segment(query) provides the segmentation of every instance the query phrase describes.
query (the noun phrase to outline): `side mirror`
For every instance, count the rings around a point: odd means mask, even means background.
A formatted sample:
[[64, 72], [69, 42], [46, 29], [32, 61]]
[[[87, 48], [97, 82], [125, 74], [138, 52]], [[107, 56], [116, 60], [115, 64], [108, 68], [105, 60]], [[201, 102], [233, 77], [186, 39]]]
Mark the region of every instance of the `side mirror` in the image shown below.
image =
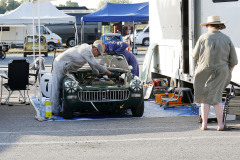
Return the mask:
[[129, 70], [132, 70], [133, 68], [130, 64], [128, 67]]

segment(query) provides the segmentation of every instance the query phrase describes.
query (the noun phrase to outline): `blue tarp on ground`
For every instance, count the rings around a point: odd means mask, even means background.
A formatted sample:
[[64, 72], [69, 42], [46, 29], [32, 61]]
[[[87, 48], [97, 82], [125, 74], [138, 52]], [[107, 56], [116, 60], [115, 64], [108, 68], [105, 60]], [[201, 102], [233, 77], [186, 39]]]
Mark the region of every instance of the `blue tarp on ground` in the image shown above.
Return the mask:
[[130, 21], [149, 21], [149, 3], [147, 2], [143, 3], [129, 4], [123, 4], [107, 3], [100, 9], [93, 13], [86, 15], [82, 17], [82, 21], [87, 22], [112, 22], [121, 21], [125, 22]]
[[[195, 116], [195, 114], [191, 112], [191, 107], [185, 105], [179, 106], [174, 106], [168, 107], [165, 111], [164, 108], [159, 106], [159, 104], [156, 104], [149, 101], [145, 101], [145, 110], [142, 118], [159, 117], [164, 117], [183, 116]], [[102, 113], [98, 114], [89, 114], [75, 115], [73, 119], [70, 120], [84, 120], [103, 119], [122, 118], [134, 118], [136, 117], [132, 117], [132, 113], [131, 113], [130, 109], [120, 114], [106, 114]], [[39, 102], [37, 97], [30, 97], [31, 102], [35, 109], [37, 113], [38, 114], [39, 114], [40, 108], [40, 102]], [[62, 117], [57, 116], [53, 116], [55, 121], [67, 121], [67, 119], [63, 119]], [[44, 102], [45, 100], [43, 96], [42, 101], [42, 115], [44, 118], [44, 108], [45, 110]], [[50, 121], [52, 121], [52, 119], [47, 120]]]

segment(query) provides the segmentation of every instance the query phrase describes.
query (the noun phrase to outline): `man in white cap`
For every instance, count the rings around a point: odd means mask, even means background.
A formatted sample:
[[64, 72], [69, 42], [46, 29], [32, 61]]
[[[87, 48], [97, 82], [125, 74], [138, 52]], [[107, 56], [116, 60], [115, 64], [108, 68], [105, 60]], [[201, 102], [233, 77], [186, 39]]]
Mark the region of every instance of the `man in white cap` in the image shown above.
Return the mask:
[[90, 68], [96, 69], [100, 72], [108, 75], [112, 74], [112, 73], [102, 66], [96, 62], [95, 58], [93, 57], [98, 57], [98, 56], [103, 54], [103, 50], [102, 45], [98, 44], [94, 44], [93, 46], [86, 44], [81, 44], [83, 45], [76, 46], [65, 51], [55, 58], [53, 65], [52, 80], [52, 84], [51, 99], [52, 103], [53, 111], [52, 111], [54, 115], [58, 115], [60, 112], [60, 97], [61, 83], [64, 77], [68, 72], [75, 71], [80, 68], [87, 63], [92, 67]]

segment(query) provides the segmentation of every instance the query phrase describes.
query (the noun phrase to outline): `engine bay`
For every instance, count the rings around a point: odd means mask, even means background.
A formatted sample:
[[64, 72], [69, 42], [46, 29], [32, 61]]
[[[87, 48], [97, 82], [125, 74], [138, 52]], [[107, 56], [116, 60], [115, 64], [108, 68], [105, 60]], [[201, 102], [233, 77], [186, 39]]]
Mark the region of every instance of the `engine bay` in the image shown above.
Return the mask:
[[120, 84], [124, 84], [124, 82], [125, 74], [119, 73], [114, 73], [114, 76], [110, 76], [105, 74], [100, 74], [98, 75], [90, 73], [87, 73], [86, 75], [81, 78], [79, 78], [79, 80], [80, 84], [85, 85], [109, 85]]

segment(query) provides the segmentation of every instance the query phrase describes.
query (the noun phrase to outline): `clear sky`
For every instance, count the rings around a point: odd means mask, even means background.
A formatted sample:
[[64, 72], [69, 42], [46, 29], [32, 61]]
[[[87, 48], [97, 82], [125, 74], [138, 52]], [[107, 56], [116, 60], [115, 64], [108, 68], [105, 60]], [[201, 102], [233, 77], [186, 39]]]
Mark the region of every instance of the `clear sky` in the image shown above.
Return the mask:
[[[73, 2], [78, 2], [79, 6], [86, 6], [88, 8], [97, 8], [99, 3], [101, 0], [70, 0]], [[68, 0], [54, 0], [56, 1], [51, 1], [54, 5], [65, 4], [66, 4], [66, 1]], [[150, 0], [131, 0], [132, 3], [138, 3], [147, 2]]]

